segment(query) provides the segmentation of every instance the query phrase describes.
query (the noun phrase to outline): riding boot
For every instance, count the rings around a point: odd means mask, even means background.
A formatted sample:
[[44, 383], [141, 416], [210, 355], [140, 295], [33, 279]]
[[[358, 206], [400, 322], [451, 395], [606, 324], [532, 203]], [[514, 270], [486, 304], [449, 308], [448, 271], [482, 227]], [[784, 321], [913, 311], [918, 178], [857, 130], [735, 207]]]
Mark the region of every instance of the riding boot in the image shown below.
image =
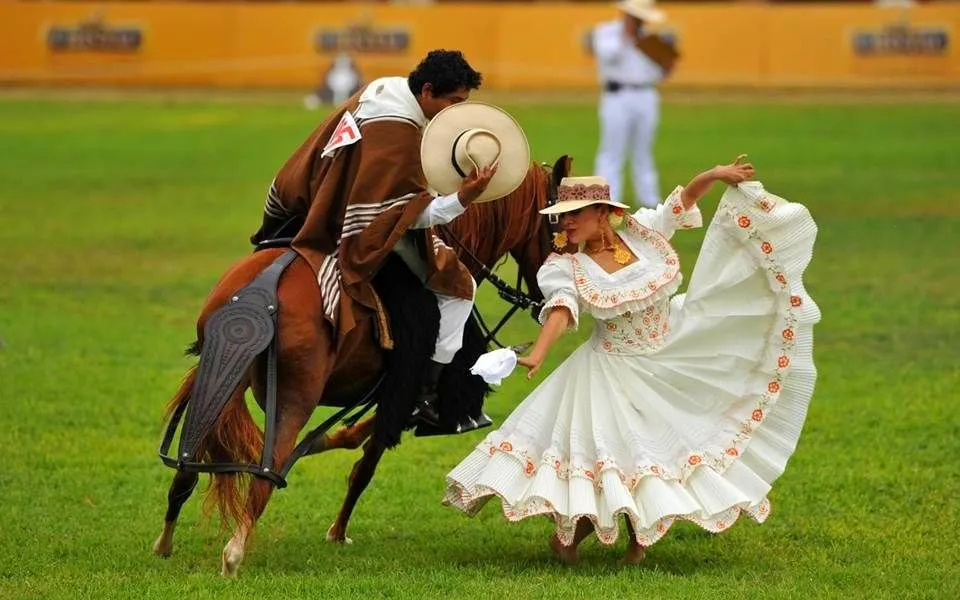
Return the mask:
[[435, 361], [431, 360], [429, 364], [421, 390], [421, 394], [416, 406], [413, 414], [414, 422], [420, 424], [425, 424], [434, 427], [440, 427], [440, 416], [436, 405], [438, 398], [437, 388], [442, 371], [446, 365]]

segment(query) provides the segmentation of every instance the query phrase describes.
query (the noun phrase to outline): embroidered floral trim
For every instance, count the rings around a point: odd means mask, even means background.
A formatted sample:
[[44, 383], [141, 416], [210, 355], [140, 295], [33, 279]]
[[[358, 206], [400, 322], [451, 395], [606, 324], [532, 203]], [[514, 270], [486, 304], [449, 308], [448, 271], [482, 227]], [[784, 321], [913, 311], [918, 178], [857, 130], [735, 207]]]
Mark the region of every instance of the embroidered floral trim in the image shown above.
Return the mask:
[[648, 354], [662, 347], [670, 330], [669, 319], [669, 300], [664, 300], [638, 312], [628, 311], [616, 317], [600, 322], [594, 330], [593, 339], [594, 348], [610, 353], [619, 354]]
[[607, 545], [615, 544], [619, 535], [619, 516], [624, 515], [631, 520], [638, 543], [648, 547], [660, 540], [677, 520], [689, 521], [710, 532], [717, 533], [727, 530], [745, 513], [760, 524], [767, 519], [771, 511], [769, 499], [765, 498], [751, 506], [732, 506], [718, 513], [705, 517], [695, 512], [667, 515], [647, 525], [641, 522], [639, 514], [630, 507], [618, 509], [613, 515], [612, 525], [602, 525], [596, 515], [584, 513], [569, 515], [561, 514], [548, 499], [538, 496], [529, 497], [516, 504], [510, 504], [499, 491], [488, 486], [478, 485], [472, 490], [468, 490], [458, 483], [450, 480], [442, 504], [456, 507], [468, 514], [475, 515], [491, 498], [498, 497], [504, 517], [513, 522], [539, 515], [547, 515], [554, 519], [557, 537], [565, 546], [573, 543], [576, 525], [581, 518], [590, 519], [600, 542]]
[[685, 209], [682, 202], [682, 196], [683, 186], [677, 186], [664, 202], [665, 208], [668, 211], [672, 218], [673, 229], [688, 229], [702, 227], [702, 216], [697, 206], [695, 205], [689, 209]]
[[518, 463], [527, 477], [532, 477], [541, 469], [552, 469], [558, 478], [565, 481], [578, 478], [592, 481], [595, 488], [602, 491], [601, 475], [608, 471], [614, 471], [622, 483], [632, 492], [643, 478], [651, 476], [666, 480], [680, 480], [680, 472], [662, 465], [648, 461], [637, 465], [631, 470], [623, 469], [614, 458], [605, 452], [600, 452], [600, 457], [594, 462], [572, 461], [557, 449], [552, 447], [539, 455], [517, 442], [498, 438], [492, 433], [489, 437], [475, 447], [477, 451], [491, 457], [498, 453], [506, 454]]
[[579, 255], [571, 256], [575, 285], [579, 295], [593, 316], [603, 319], [613, 317], [627, 310], [642, 311], [657, 301], [667, 298], [677, 290], [682, 281], [678, 256], [664, 236], [653, 230], [641, 225], [631, 216], [626, 219], [628, 230], [631, 234], [637, 250], [656, 266], [643, 274], [641, 278], [632, 278], [615, 287], [606, 286], [600, 287], [589, 274]]
[[[640, 223], [636, 217], [627, 215], [625, 233], [632, 248], [655, 266], [640, 280], [632, 278], [615, 287], [597, 285], [590, 276], [580, 256], [576, 255], [571, 256], [574, 272], [574, 280], [578, 293], [592, 316], [602, 319], [612, 318], [628, 310], [639, 312], [675, 293], [682, 282], [679, 257], [665, 235]], [[684, 209], [682, 202], [682, 186], [677, 186], [664, 203], [664, 210], [672, 222], [665, 224], [666, 229], [698, 227], [702, 225], [702, 217], [698, 208]]]
[[[567, 331], [576, 331], [579, 327], [579, 306], [577, 298], [571, 293], [566, 292], [568, 288], [562, 287], [555, 291], [549, 290], [550, 296], [546, 298], [543, 306], [537, 318], [539, 323], [543, 325], [552, 309], [558, 306], [564, 306], [569, 310], [573, 318], [573, 322]], [[549, 264], [559, 267], [564, 273], [564, 279], [573, 278], [572, 269], [571, 255], [551, 254], [545, 262], [544, 266]]]
[[610, 201], [610, 189], [608, 185], [594, 184], [589, 185], [579, 184], [573, 185], [562, 185], [558, 187], [558, 202], [587, 200], [592, 201]]
[[789, 282], [786, 268], [775, 250], [776, 243], [764, 232], [764, 223], [758, 226], [756, 221], [766, 221], [766, 215], [751, 214], [751, 210], [758, 209], [764, 212], [770, 212], [783, 201], [768, 195], [747, 194], [752, 204], [736, 205], [731, 202], [722, 202], [717, 211], [716, 219], [728, 219], [735, 225], [731, 230], [740, 232], [756, 249], [755, 255], [767, 274], [771, 290], [779, 294], [779, 306], [780, 324], [771, 335], [768, 347], [776, 348], [769, 363], [759, 370], [770, 374], [765, 390], [758, 396], [756, 405], [748, 417], [741, 422], [737, 433], [721, 451], [691, 453], [681, 469], [680, 480], [686, 480], [696, 468], [706, 465], [722, 472], [739, 458], [756, 429], [763, 423], [770, 409], [775, 404], [783, 390], [782, 383], [788, 372], [797, 349], [797, 329], [799, 321], [799, 312], [805, 301], [800, 295], [789, 294]]
[[543, 325], [552, 309], [562, 306], [567, 308], [572, 315], [573, 321], [567, 330], [571, 332], [579, 329], [579, 309], [576, 299], [566, 294], [558, 293], [552, 296], [549, 300], [545, 302], [538, 316], [538, 322]]

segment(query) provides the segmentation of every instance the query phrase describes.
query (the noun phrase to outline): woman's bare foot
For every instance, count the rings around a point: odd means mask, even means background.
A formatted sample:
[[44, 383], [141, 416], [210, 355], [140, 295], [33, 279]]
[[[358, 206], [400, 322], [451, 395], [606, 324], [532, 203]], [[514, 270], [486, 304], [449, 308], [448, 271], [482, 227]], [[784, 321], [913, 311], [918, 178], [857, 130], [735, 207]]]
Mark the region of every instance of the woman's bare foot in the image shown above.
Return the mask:
[[620, 561], [620, 564], [625, 565], [629, 565], [638, 564], [644, 560], [645, 556], [645, 550], [643, 546], [638, 543], [635, 539], [631, 539], [627, 549]]
[[561, 560], [564, 564], [571, 565], [578, 563], [578, 554], [576, 545], [564, 546], [556, 534], [550, 537], [549, 545], [552, 550]]

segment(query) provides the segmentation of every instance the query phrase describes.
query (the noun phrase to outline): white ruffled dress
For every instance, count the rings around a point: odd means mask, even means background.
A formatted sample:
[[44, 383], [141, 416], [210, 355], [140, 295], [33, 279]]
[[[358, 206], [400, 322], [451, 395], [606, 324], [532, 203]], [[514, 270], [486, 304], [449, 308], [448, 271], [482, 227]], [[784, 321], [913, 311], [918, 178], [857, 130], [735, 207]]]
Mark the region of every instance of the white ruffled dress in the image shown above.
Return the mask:
[[474, 516], [492, 497], [499, 497], [505, 516], [512, 522], [535, 515], [553, 516], [560, 541], [571, 544], [577, 519], [590, 518], [601, 543], [616, 542], [620, 514], [631, 519], [638, 542], [646, 546], [659, 541], [676, 519], [686, 519], [714, 533], [729, 528], [743, 512], [762, 523], [771, 509], [766, 495], [794, 452], [814, 389], [813, 326], [821, 317], [817, 306], [804, 289], [802, 275], [811, 258], [817, 228], [806, 208], [768, 193], [757, 181], [727, 189], [709, 226], [686, 294], [674, 295], [681, 282], [678, 257], [668, 240], [675, 230], [701, 226], [699, 209], [683, 210], [679, 187], [656, 209], [642, 209], [628, 219], [621, 235], [639, 260], [610, 275], [583, 253], [551, 256], [537, 275], [546, 301], [541, 321], [554, 306], [568, 307], [577, 322], [584, 311], [596, 318], [593, 334], [552, 373], [448, 475], [444, 502]]

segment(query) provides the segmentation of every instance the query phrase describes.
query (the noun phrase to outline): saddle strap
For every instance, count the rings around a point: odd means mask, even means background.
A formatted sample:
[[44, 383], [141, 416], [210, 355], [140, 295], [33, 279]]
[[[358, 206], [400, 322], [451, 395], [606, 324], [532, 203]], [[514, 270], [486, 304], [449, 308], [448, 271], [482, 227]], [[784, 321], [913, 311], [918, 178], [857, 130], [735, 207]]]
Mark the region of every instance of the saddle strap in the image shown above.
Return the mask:
[[269, 347], [270, 351], [267, 374], [266, 425], [264, 454], [260, 468], [270, 472], [275, 434], [277, 381], [276, 364], [277, 286], [280, 276], [298, 254], [288, 250], [263, 271], [249, 284], [234, 294], [229, 303], [217, 310], [204, 327], [204, 344], [196, 380], [189, 397], [178, 452], [178, 461], [192, 462], [202, 441], [214, 424], [255, 358]]

